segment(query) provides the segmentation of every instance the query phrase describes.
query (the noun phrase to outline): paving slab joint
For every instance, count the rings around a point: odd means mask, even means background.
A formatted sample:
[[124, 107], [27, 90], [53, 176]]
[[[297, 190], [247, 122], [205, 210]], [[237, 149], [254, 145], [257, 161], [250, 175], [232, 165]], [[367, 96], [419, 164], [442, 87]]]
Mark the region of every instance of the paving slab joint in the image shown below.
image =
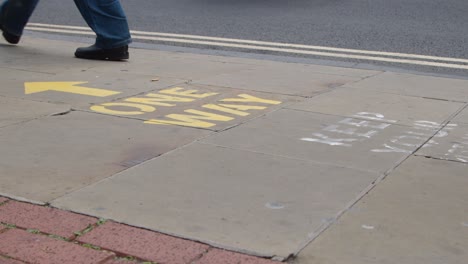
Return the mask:
[[158, 262], [153, 262], [146, 259], [138, 258], [139, 257], [123, 254], [117, 251], [112, 251], [103, 249], [105, 250], [105, 251], [114, 253], [115, 254], [117, 259], [122, 260], [124, 260], [130, 262], [134, 262], [144, 264], [158, 264]]
[[17, 261], [19, 263], [26, 263], [18, 259], [13, 258], [9, 256], [0, 254], [0, 263], [4, 263], [2, 261], [2, 259], [11, 260]]
[[[66, 242], [75, 244], [82, 247], [102, 252], [106, 252], [113, 253], [114, 255], [107, 258], [98, 263], [98, 264], [105, 263], [111, 259], [115, 257], [122, 257], [119, 253], [114, 251], [110, 250], [94, 245], [87, 243], [83, 243], [78, 241], [70, 240], [54, 235], [49, 235], [49, 237], [56, 239], [65, 241]], [[128, 259], [134, 259], [140, 261], [138, 262], [145, 261], [146, 260], [140, 260], [135, 257], [131, 256], [123, 256], [123, 258]]]
[[0, 234], [4, 233], [5, 232], [10, 229], [11, 228], [9, 228], [5, 225], [2, 223], [0, 223]]
[[[128, 262], [130, 264], [130, 263], [147, 264], [159, 264], [156, 262], [141, 260], [139, 260], [139, 259], [132, 256], [122, 257], [115, 256], [115, 257], [111, 258], [115, 261], [124, 264]], [[98, 264], [104, 264], [108, 262], [110, 260], [108, 259], [102, 261]]]
[[66, 111], [55, 113], [50, 116], [56, 117], [54, 116], [61, 116], [66, 115], [72, 112], [77, 111], [75, 109], [71, 108]]
[[75, 241], [78, 237], [82, 236], [87, 233], [91, 232], [93, 230], [97, 227], [107, 222], [107, 219], [100, 218], [96, 223], [88, 225], [85, 229], [78, 231], [74, 232], [74, 236], [75, 235], [70, 241]]
[[[131, 261], [132, 261], [143, 264], [158, 264], [157, 262], [153, 262], [134, 256], [123, 253], [119, 251], [109, 249], [105, 247], [100, 247], [89, 243], [85, 243], [77, 241], [68, 241], [86, 248], [95, 250], [99, 251], [110, 252], [114, 254], [116, 256], [112, 257], [120, 260]], [[105, 263], [110, 260], [109, 259], [109, 258], [104, 260], [97, 264]]]
[[14, 229], [18, 228], [16, 225], [2, 222], [0, 222], [1, 226], [2, 225], [7, 229]]
[[[138, 258], [134, 256], [120, 256], [116, 253], [118, 252], [110, 251], [111, 252], [112, 252], [117, 255], [116, 256], [114, 259], [118, 260], [127, 262], [131, 263], [148, 264], [158, 264], [158, 262], [149, 261], [144, 259]], [[103, 263], [105, 263], [104, 261]]]
[[210, 247], [206, 249], [206, 250], [190, 261], [188, 263], [190, 264], [195, 263], [204, 257], [210, 250], [214, 249], [214, 248], [210, 246]]
[[288, 263], [292, 261], [296, 258], [296, 255], [292, 254], [291, 254], [286, 257], [277, 256], [275, 255], [271, 257], [271, 258], [272, 261], [276, 261], [281, 262]]
[[[86, 233], [91, 231], [94, 228], [106, 222], [104, 221], [107, 221], [103, 219], [99, 219], [95, 224], [91, 225], [89, 225], [83, 230], [75, 232], [73, 236], [69, 238], [46, 232], [44, 232], [38, 229], [33, 228], [19, 227], [14, 224], [5, 222], [0, 222], [0, 226], [2, 225], [8, 229], [18, 229], [23, 230], [29, 233], [34, 234], [46, 236], [57, 240], [63, 240], [61, 241], [72, 242], [78, 237]], [[56, 209], [56, 208], [51, 207], [49, 204], [41, 205], [34, 204], [35, 206], [51, 208]], [[6, 204], [11, 201], [15, 201], [13, 200], [8, 200], [1, 203], [0, 202], [0, 206]], [[20, 203], [26, 203], [28, 202], [24, 202], [18, 201]]]
[[381, 74], [385, 73], [387, 71], [379, 71], [374, 74], [370, 74], [369, 76], [364, 76], [359, 79], [359, 80], [351, 81], [347, 84], [355, 84], [359, 82], [361, 82], [367, 79], [369, 79]]
[[[49, 234], [41, 231], [37, 229], [30, 229], [18, 227], [16, 225], [2, 222], [1, 225], [2, 225], [7, 228], [5, 229], [7, 230], [3, 231], [3, 232], [7, 232], [5, 231], [11, 229], [18, 229], [23, 230], [29, 233], [39, 235], [45, 236], [58, 240], [67, 241], [65, 242], [70, 242], [72, 241], [66, 238], [53, 234]], [[1, 231], [0, 234], [2, 233]]]
[[435, 157], [427, 155], [422, 155], [414, 154], [414, 156], [421, 157], [425, 157], [423, 158], [430, 159], [444, 161], [454, 162], [464, 164], [466, 164], [466, 162], [454, 159], [449, 158], [445, 158]]

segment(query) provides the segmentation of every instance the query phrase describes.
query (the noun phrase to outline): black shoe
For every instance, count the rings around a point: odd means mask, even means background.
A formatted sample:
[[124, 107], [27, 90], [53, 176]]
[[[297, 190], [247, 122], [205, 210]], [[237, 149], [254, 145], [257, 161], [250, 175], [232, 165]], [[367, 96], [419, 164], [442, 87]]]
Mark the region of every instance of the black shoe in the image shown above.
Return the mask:
[[11, 44], [15, 44], [19, 43], [21, 36], [17, 36], [10, 33], [5, 30], [4, 29], [2, 25], [0, 23], [0, 30], [4, 31], [3, 32], [3, 34], [2, 34], [5, 40]]
[[104, 49], [91, 45], [93, 46], [79, 48], [76, 50], [75, 55], [78, 58], [94, 60], [110, 60], [114, 61], [125, 60], [129, 59], [128, 45], [120, 47], [108, 49]]

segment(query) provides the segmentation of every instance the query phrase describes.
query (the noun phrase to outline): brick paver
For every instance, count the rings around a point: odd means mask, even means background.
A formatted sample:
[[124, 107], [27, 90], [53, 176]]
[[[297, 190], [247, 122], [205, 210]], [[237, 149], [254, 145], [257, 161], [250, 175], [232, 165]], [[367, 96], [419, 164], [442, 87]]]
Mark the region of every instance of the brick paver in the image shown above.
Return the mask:
[[89, 264], [100, 263], [107, 259], [110, 259], [114, 257], [114, 253], [99, 251], [83, 247], [73, 243], [55, 239], [42, 235], [32, 234], [23, 230], [17, 229], [12, 229], [0, 234], [0, 254], [31, 263], [40, 264], [62, 264], [66, 263], [75, 264]]
[[136, 261], [131, 261], [124, 259], [114, 259], [116, 258], [108, 260], [101, 264], [137, 264], [142, 262]]
[[18, 261], [13, 259], [7, 258], [0, 256], [0, 264], [24, 264], [24, 262]]
[[1, 197], [0, 195], [0, 204], [4, 203], [4, 202], [8, 201], [8, 199], [4, 197]]
[[210, 248], [209, 246], [186, 240], [172, 237], [155, 232], [132, 227], [112, 222], [107, 222], [92, 231], [77, 239], [78, 241], [98, 246], [125, 255], [129, 255], [137, 257], [141, 259], [157, 262], [161, 264], [165, 263], [176, 264], [186, 264], [199, 257]]
[[67, 238], [71, 238], [74, 236], [74, 232], [81, 231], [87, 228], [88, 225], [96, 223], [98, 219], [48, 207], [34, 205], [15, 201], [11, 201], [0, 207], [0, 222], [16, 225], [18, 227], [28, 229], [36, 229], [42, 232], [61, 236]]
[[183, 239], [173, 237], [159, 233], [109, 221], [93, 229], [75, 240], [82, 243], [97, 246], [105, 250], [101, 251], [82, 246], [73, 241], [66, 241], [28, 232], [21, 229], [37, 229], [44, 233], [57, 235], [67, 238], [74, 238], [74, 232], [83, 230], [91, 224], [97, 223], [97, 219], [57, 209], [15, 201], [0, 197], [0, 203], [8, 201], [0, 207], [0, 219], [1, 223], [16, 225], [17, 228], [9, 229], [4, 225], [0, 225], [0, 264], [19, 264], [23, 263], [48, 264], [62, 263], [79, 264], [137, 264], [141, 261], [116, 258], [116, 255], [136, 257], [141, 260], [156, 262], [160, 264], [168, 263], [173, 264], [275, 264], [279, 263], [265, 259], [213, 248], [207, 245]]
[[202, 258], [194, 263], [195, 264], [253, 264], [280, 264], [274, 261], [256, 257], [246, 255], [238, 253], [222, 250], [216, 249], [212, 249], [205, 254]]

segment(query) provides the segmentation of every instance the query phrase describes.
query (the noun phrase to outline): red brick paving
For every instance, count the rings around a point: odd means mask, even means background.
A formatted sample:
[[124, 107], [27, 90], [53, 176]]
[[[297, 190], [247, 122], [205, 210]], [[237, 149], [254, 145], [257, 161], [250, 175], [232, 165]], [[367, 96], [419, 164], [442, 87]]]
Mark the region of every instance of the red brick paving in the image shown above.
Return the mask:
[[62, 236], [60, 237], [70, 238], [74, 237], [74, 232], [81, 231], [87, 228], [88, 225], [96, 223], [98, 219], [90, 217], [42, 206], [34, 205], [26, 203], [13, 201], [8, 202], [0, 207], [0, 222], [12, 224], [25, 229], [36, 229], [42, 232]]
[[189, 263], [199, 257], [210, 248], [209, 246], [194, 242], [169, 236], [146, 230], [132, 227], [112, 222], [107, 222], [92, 231], [77, 239], [78, 241], [94, 245], [126, 255], [134, 256], [143, 259], [153, 261], [160, 263], [181, 264]]
[[5, 258], [1, 256], [0, 257], [0, 264], [24, 264], [24, 262], [17, 261], [17, 260]]
[[278, 264], [278, 262], [273, 261], [257, 257], [250, 256], [238, 253], [217, 249], [212, 249], [207, 253], [199, 260], [193, 263], [196, 264], [253, 264]]
[[109, 260], [101, 264], [137, 264], [141, 262], [136, 261], [131, 261], [123, 259], [113, 259]]
[[[0, 203], [8, 200], [8, 202], [0, 206], [0, 221], [4, 223], [13, 224], [18, 228], [9, 229], [0, 224], [0, 264], [19, 264], [24, 263], [47, 264], [82, 264], [136, 264], [145, 261], [151, 261], [163, 264], [278, 264], [278, 262], [223, 250], [217, 249], [207, 245], [162, 234], [109, 221], [93, 229], [84, 235], [77, 238], [73, 236], [74, 231], [83, 231], [88, 225], [97, 223], [97, 219], [57, 209], [10, 200], [0, 197]], [[37, 229], [44, 233], [57, 235], [71, 239], [73, 241], [66, 241], [49, 237], [47, 235], [30, 233], [22, 229]], [[97, 250], [86, 247], [83, 243], [101, 247], [102, 250]], [[137, 259], [133, 261], [115, 257], [118, 256], [127, 256]]]
[[4, 202], [8, 201], [8, 199], [3, 197], [0, 197], [0, 204], [2, 204]]
[[55, 239], [42, 235], [32, 234], [26, 231], [18, 229], [12, 229], [0, 234], [0, 254], [4, 255], [27, 262], [31, 262], [37, 264], [62, 264], [66, 263], [81, 264], [100, 263], [107, 259], [113, 258], [115, 254], [108, 252], [104, 252], [86, 248], [76, 244], [65, 241]]

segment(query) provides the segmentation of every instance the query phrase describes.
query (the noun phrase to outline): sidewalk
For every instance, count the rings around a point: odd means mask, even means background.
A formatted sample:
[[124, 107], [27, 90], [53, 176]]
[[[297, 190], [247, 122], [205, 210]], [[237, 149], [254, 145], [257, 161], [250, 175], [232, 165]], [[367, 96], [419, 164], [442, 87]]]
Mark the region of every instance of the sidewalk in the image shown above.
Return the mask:
[[0, 204], [0, 263], [139, 263], [151, 261], [156, 263], [275, 263], [282, 260], [291, 263], [466, 263], [468, 254], [468, 81], [400, 73], [149, 50], [132, 49], [130, 62], [79, 61], [71, 56], [79, 43], [26, 37], [20, 46], [0, 45]]
[[52, 263], [103, 263], [107, 264], [116, 263], [179, 263], [183, 264], [188, 263], [206, 264], [217, 263], [246, 263], [273, 264], [277, 262], [218, 249], [200, 243], [164, 235], [159, 233], [104, 220], [72, 213], [42, 206], [13, 201], [0, 197], [0, 221], [4, 224], [0, 225], [0, 263]]

